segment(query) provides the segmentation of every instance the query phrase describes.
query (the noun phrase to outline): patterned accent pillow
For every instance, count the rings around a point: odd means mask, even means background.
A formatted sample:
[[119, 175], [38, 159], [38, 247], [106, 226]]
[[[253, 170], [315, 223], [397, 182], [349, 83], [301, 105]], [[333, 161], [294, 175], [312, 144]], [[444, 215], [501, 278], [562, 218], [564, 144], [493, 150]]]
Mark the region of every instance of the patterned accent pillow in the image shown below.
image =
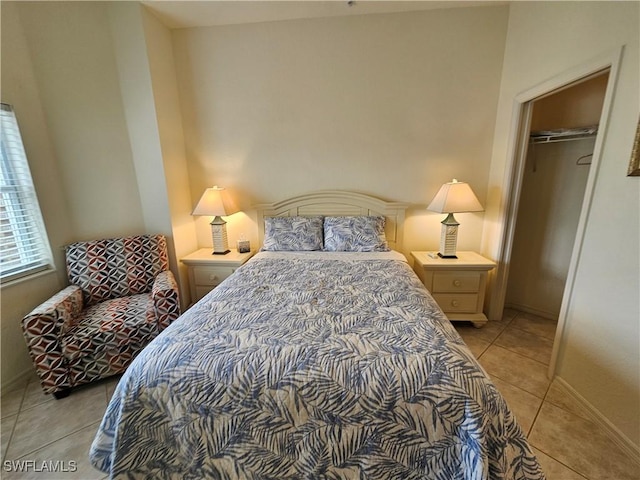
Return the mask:
[[318, 216], [314, 217], [307, 217], [296, 216], [292, 217], [269, 217], [265, 218], [265, 236], [262, 251], [309, 251], [322, 250], [323, 246], [323, 217]]
[[385, 218], [381, 216], [356, 216], [354, 217], [345, 216], [341, 217], [325, 217], [324, 222], [324, 251], [373, 252], [390, 251], [385, 234]]

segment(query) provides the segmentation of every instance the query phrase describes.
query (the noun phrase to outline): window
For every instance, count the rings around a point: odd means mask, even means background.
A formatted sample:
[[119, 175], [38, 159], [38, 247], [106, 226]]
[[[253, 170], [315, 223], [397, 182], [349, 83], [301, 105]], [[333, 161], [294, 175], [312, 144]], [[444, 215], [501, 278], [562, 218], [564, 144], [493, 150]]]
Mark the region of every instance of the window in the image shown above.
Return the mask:
[[4, 283], [51, 267], [51, 253], [24, 149], [15, 115], [10, 105], [0, 104], [0, 148], [1, 152], [0, 217], [0, 279]]

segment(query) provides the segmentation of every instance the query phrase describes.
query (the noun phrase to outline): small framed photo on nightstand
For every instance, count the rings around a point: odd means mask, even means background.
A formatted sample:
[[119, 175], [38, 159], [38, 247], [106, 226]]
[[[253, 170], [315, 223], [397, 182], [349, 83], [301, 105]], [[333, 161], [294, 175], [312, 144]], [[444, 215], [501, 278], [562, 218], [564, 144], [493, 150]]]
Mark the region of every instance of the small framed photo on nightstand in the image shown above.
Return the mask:
[[249, 240], [238, 240], [237, 243], [237, 251], [240, 253], [246, 253], [250, 252], [250, 244]]

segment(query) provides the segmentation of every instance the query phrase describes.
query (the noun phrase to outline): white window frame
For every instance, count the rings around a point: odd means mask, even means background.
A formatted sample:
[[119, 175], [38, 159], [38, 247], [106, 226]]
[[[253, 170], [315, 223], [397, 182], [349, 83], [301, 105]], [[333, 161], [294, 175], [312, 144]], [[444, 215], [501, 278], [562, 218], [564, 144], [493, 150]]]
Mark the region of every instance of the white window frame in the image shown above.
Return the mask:
[[41, 213], [15, 114], [11, 105], [3, 103], [0, 106], [0, 213], [1, 217], [0, 236], [0, 281], [2, 285], [21, 279], [42, 271], [53, 269], [52, 254]]

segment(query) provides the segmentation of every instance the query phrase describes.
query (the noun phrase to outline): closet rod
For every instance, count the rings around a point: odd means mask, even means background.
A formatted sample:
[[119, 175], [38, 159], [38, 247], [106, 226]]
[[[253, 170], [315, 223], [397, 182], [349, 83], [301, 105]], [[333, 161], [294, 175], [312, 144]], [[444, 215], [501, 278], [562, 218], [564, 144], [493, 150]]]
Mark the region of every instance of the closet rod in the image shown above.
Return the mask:
[[569, 141], [592, 137], [598, 134], [598, 126], [587, 127], [570, 129], [563, 129], [540, 131], [534, 131], [530, 132], [530, 143], [536, 144], [543, 143], [551, 143]]

